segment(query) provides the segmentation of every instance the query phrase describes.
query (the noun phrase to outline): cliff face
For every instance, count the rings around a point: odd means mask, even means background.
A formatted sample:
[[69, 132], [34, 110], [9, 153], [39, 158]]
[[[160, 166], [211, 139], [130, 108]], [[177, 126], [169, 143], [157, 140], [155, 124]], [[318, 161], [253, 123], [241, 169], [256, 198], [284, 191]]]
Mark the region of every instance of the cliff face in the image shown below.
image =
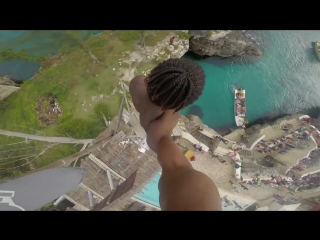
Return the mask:
[[242, 31], [238, 30], [189, 30], [190, 40], [190, 46], [189, 50], [201, 56], [215, 56], [213, 55], [224, 57], [239, 56], [245, 54], [257, 56], [261, 56], [262, 52], [259, 46], [250, 38], [245, 35]]
[[9, 77], [5, 76], [1, 77], [0, 75], [0, 85], [15, 86], [15, 84]]
[[8, 96], [12, 93], [18, 90], [19, 88], [20, 87], [16, 87], [14, 82], [9, 78], [5, 76], [4, 77], [0, 77], [0, 100], [2, 100]]

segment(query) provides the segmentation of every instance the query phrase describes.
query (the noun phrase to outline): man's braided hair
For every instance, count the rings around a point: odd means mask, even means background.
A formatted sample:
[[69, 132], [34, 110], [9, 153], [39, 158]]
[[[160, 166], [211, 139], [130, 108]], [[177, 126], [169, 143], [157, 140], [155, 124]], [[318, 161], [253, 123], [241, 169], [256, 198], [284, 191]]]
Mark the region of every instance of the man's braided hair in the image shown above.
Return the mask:
[[176, 112], [191, 104], [199, 98], [203, 90], [205, 82], [205, 74], [201, 67], [193, 61], [185, 59], [170, 59], [161, 63], [154, 68], [152, 70], [145, 80], [146, 87], [150, 98], [153, 103], [159, 106], [164, 110], [172, 109]]

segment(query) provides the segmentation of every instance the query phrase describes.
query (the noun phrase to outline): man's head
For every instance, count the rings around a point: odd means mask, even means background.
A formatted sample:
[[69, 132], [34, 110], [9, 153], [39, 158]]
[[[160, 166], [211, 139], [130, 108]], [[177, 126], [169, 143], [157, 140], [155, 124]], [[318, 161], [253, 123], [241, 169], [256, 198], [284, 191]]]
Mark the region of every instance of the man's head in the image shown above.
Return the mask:
[[145, 80], [146, 85], [149, 96], [152, 102], [159, 106], [164, 110], [173, 109], [177, 111], [191, 104], [199, 98], [203, 90], [205, 82], [205, 74], [201, 67], [193, 61], [185, 59], [170, 59], [161, 63], [152, 70]]

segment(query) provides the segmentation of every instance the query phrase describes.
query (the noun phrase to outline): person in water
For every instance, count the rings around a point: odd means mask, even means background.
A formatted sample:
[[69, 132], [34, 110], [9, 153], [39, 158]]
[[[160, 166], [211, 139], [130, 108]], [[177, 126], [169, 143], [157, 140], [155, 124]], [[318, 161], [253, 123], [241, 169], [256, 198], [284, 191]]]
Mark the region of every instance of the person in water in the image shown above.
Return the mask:
[[199, 98], [203, 90], [205, 81], [205, 75], [201, 67], [193, 61], [185, 59], [169, 59], [159, 64], [152, 70], [148, 76], [140, 75], [132, 79], [129, 88], [133, 103], [136, 109], [140, 114], [140, 123], [145, 130], [147, 135], [147, 142], [149, 146], [157, 155], [159, 163], [162, 168], [162, 173], [159, 181], [160, 203], [161, 210], [221, 210], [220, 196], [216, 186], [208, 176], [194, 169], [191, 164], [183, 154], [173, 140], [171, 134], [178, 121], [180, 115], [179, 111], [192, 103]]

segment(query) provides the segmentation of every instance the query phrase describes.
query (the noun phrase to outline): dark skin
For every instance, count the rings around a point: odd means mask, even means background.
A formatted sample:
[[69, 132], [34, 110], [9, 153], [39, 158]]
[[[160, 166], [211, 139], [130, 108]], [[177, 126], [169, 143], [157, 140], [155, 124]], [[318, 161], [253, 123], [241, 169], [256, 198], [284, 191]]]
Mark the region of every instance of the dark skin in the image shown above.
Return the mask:
[[[150, 123], [158, 119], [166, 112], [166, 120], [169, 115], [171, 119], [165, 123], [167, 127], [171, 128], [171, 132], [176, 125], [180, 116], [180, 112], [175, 112], [171, 109], [165, 111], [151, 101], [149, 96], [147, 92], [146, 86], [144, 81], [147, 76], [139, 75], [132, 79], [129, 86], [129, 90], [132, 97], [132, 101], [136, 109], [140, 115], [140, 123], [143, 128], [147, 132]], [[154, 131], [154, 134], [150, 135], [147, 139], [149, 146], [153, 151], [157, 152], [157, 147], [156, 143], [160, 140], [161, 135]]]
[[171, 138], [171, 134], [179, 119], [180, 113], [174, 113], [174, 110], [170, 110], [162, 111], [160, 107], [153, 104], [148, 96], [144, 82], [145, 76], [137, 76], [130, 84], [130, 92], [137, 111], [140, 112], [140, 121], [147, 134], [147, 143], [152, 150], [157, 153], [159, 163], [162, 168], [162, 174], [159, 182], [160, 202], [160, 206], [162, 210], [213, 210], [221, 210], [221, 205], [219, 193], [213, 181], [206, 175], [194, 169], [191, 164]]
[[[129, 86], [129, 90], [132, 97], [132, 100], [134, 105], [136, 109], [140, 114], [140, 120], [141, 126], [144, 128], [145, 132], [147, 128], [149, 124], [149, 123], [153, 121], [162, 115], [164, 112], [160, 107], [152, 103], [148, 95], [146, 87], [144, 81], [146, 77], [147, 76], [141, 75], [138, 76], [132, 79]], [[173, 115], [174, 111], [173, 110], [169, 110]]]

